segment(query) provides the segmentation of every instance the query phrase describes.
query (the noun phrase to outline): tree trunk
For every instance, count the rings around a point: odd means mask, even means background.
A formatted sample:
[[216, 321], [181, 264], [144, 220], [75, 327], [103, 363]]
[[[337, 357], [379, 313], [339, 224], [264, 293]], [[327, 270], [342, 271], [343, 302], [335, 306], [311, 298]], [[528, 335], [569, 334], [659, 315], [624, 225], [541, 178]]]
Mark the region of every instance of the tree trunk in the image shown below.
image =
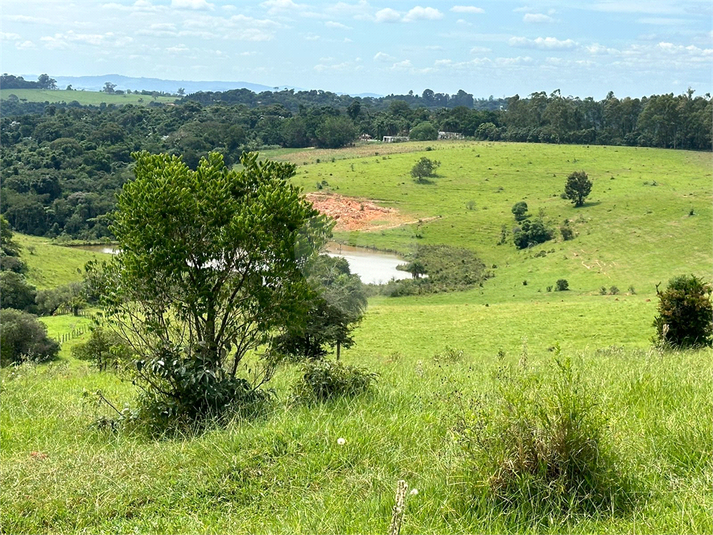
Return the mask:
[[340, 349], [341, 345], [339, 341], [338, 340], [336, 347], [336, 360], [339, 361], [340, 359]]

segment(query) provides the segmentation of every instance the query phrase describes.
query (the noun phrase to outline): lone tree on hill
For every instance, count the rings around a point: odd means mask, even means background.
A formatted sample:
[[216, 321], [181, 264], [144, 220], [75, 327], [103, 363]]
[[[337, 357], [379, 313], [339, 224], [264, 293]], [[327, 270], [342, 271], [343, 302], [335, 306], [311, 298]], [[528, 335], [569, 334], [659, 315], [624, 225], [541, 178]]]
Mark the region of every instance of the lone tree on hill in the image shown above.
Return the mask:
[[582, 171], [575, 171], [568, 176], [565, 188], [565, 195], [574, 203], [575, 207], [579, 207], [583, 205], [586, 197], [590, 194], [592, 186], [592, 182], [590, 181], [586, 172]]
[[178, 157], [144, 152], [134, 155], [136, 179], [125, 184], [118, 198], [113, 229], [120, 251], [103, 270], [90, 269], [90, 277], [99, 286], [114, 325], [137, 358], [134, 366], [135, 382], [143, 389], [142, 408], [150, 421], [165, 425], [221, 413], [231, 407], [262, 398], [259, 387], [271, 377], [273, 367], [267, 351], [262, 361], [252, 363], [250, 373], [241, 366], [248, 352], [270, 347], [273, 338], [289, 326], [300, 324], [314, 292], [303, 274], [308, 261], [325, 242], [331, 225], [287, 180], [294, 174], [294, 165], [259, 161], [256, 152], [242, 155], [240, 172], [226, 168], [219, 153], [212, 153], [193, 171]]
[[415, 179], [417, 183], [428, 183], [427, 178], [436, 176], [436, 170], [440, 165], [440, 161], [432, 160], [426, 157], [421, 157], [419, 161], [415, 164], [411, 170], [411, 176]]

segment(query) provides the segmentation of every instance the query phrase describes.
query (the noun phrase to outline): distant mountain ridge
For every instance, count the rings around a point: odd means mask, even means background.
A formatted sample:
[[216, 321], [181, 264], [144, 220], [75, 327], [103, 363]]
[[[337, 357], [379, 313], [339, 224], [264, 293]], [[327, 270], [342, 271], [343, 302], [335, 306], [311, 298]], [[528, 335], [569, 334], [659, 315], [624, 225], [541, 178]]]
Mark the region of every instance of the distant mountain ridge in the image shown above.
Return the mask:
[[[245, 88], [257, 93], [265, 91], [272, 91], [276, 88], [263, 85], [240, 81], [231, 82], [221, 81], [191, 81], [169, 80], [154, 78], [132, 77], [115, 74], [108, 74], [95, 76], [54, 76], [58, 89], [64, 89], [70, 84], [74, 90], [102, 91], [107, 81], [116, 85], [116, 90], [149, 91], [156, 91], [174, 94], [182, 87], [187, 94], [203, 91], [224, 91], [235, 89]], [[35, 79], [31, 74], [25, 79]], [[290, 88], [281, 85], [278, 89]]]
[[[279, 86], [269, 86], [241, 81], [194, 81], [168, 80], [155, 78], [133, 77], [116, 74], [108, 74], [92, 76], [53, 76], [59, 89], [64, 89], [70, 84], [74, 90], [100, 91], [104, 89], [105, 83], [109, 82], [116, 85], [115, 89], [120, 90], [143, 91], [157, 91], [172, 94], [176, 94], [179, 88], [183, 88], [186, 94], [201, 92], [220, 92], [244, 88], [256, 93], [288, 89], [303, 90], [294, 86], [283, 85]], [[352, 96], [379, 98], [383, 95], [373, 93], [364, 93]], [[21, 75], [27, 80], [36, 80], [38, 75]], [[335, 92], [340, 95], [350, 93]]]

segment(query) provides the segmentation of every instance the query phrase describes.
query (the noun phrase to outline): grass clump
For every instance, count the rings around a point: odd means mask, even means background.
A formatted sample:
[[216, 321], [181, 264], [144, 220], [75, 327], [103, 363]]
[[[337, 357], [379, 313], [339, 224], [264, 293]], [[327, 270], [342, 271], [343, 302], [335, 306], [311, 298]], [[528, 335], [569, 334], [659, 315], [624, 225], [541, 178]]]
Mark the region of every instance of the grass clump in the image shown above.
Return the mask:
[[497, 386], [492, 398], [486, 398], [462, 419], [458, 432], [467, 456], [469, 480], [475, 484], [476, 493], [506, 510], [534, 518], [546, 516], [568, 517], [574, 514], [602, 514], [625, 511], [631, 503], [630, 483], [616, 470], [615, 457], [609, 447], [607, 421], [594, 396], [588, 391], [568, 358], [562, 358], [557, 349], [553, 365], [541, 373], [528, 370], [527, 359], [521, 359], [517, 368], [500, 367], [496, 375]]
[[348, 398], [359, 396], [372, 390], [379, 375], [363, 368], [347, 365], [342, 363], [325, 360], [317, 360], [304, 363], [302, 376], [293, 389], [294, 399], [299, 402], [309, 404], [324, 402], [341, 397]]

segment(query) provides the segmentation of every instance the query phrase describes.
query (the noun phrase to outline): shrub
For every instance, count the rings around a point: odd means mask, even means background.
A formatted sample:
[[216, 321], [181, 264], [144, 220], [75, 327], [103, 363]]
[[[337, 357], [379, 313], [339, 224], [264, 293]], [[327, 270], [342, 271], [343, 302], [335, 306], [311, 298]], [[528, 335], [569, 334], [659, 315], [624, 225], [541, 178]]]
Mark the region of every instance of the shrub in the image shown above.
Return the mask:
[[679, 348], [705, 346], [710, 346], [713, 336], [713, 306], [711, 302], [711, 285], [692, 275], [681, 275], [670, 280], [667, 287], [663, 292], [659, 291], [659, 285], [655, 286], [659, 300], [658, 313], [653, 323], [657, 333], [653, 341]]
[[560, 232], [563, 240], [566, 241], [572, 240], [575, 236], [574, 230], [568, 225], [563, 225], [561, 226], [560, 227]]
[[516, 221], [522, 221], [528, 218], [530, 216], [527, 214], [528, 210], [528, 206], [526, 202], [520, 201], [513, 205], [511, 211], [514, 215]]
[[91, 361], [102, 371], [112, 368], [116, 370], [122, 365], [130, 362], [132, 355], [131, 351], [120, 336], [113, 332], [105, 330], [101, 327], [97, 327], [93, 329], [88, 341], [84, 343], [73, 346], [71, 350], [71, 355], [77, 359]]
[[10, 364], [20, 362], [24, 360], [45, 361], [56, 358], [59, 351], [59, 344], [47, 336], [47, 327], [38, 320], [36, 316], [19, 310], [11, 309], [2, 309], [0, 313], [0, 337], [2, 341], [0, 349], [0, 365], [4, 366]]
[[546, 227], [542, 219], [537, 218], [533, 221], [524, 221], [521, 227], [513, 230], [513, 239], [514, 243], [518, 249], [522, 249], [551, 240], [553, 236], [552, 230]]
[[411, 168], [411, 176], [415, 179], [417, 183], [428, 183], [427, 178], [436, 176], [436, 170], [440, 165], [440, 161], [432, 160], [426, 157], [421, 157], [419, 161]]
[[554, 362], [545, 373], [533, 373], [524, 366], [499, 368], [496, 378], [497, 384], [491, 398], [482, 398], [478, 404], [467, 409], [455, 431], [466, 454], [467, 476], [474, 484], [476, 491], [502, 508], [536, 515], [608, 512], [629, 506], [632, 494], [626, 478], [617, 472], [607, 436], [607, 422], [602, 409], [567, 359], [561, 358], [557, 349]]
[[306, 362], [303, 366], [303, 375], [293, 390], [295, 399], [300, 402], [307, 403], [315, 403], [327, 401], [341, 397], [354, 397], [370, 391], [377, 380], [378, 374], [370, 372], [362, 368], [346, 365], [342, 363], [324, 360]]
[[565, 279], [558, 279], [556, 282], [556, 291], [566, 291], [569, 289], [569, 285], [567, 280]]
[[621, 292], [620, 291], [617, 286], [614, 286], [614, 285], [610, 287], [609, 292], [610, 295], [617, 295]]

